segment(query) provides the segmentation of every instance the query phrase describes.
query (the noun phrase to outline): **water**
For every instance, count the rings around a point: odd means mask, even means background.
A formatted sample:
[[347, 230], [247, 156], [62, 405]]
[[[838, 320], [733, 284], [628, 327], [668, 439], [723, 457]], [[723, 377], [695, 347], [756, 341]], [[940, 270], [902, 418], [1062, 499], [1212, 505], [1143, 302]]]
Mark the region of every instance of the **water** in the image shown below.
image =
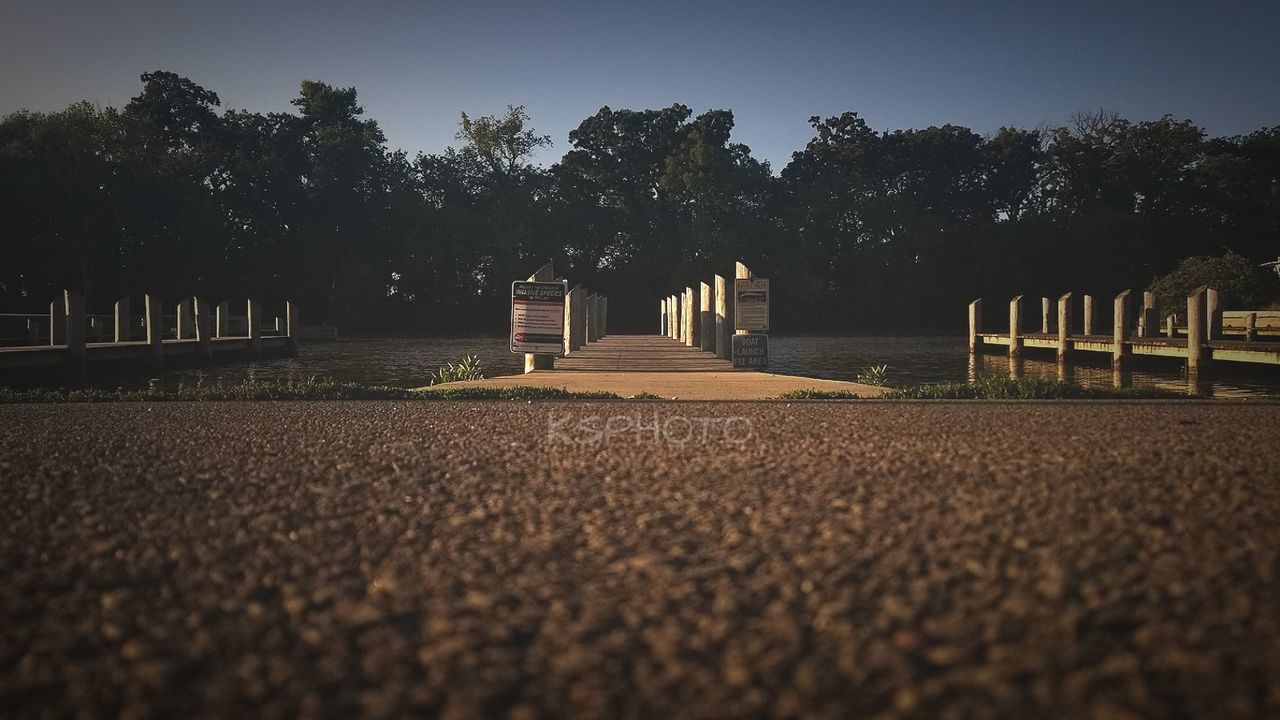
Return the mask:
[[[443, 364], [460, 361], [467, 354], [477, 355], [487, 376], [519, 373], [523, 368], [523, 357], [508, 352], [505, 337], [482, 338], [378, 339], [303, 344], [298, 358], [281, 358], [234, 365], [174, 370], [166, 376], [167, 383], [231, 383], [252, 379], [302, 379], [319, 376], [371, 384], [413, 387], [428, 385], [430, 374]], [[770, 337], [770, 372], [852, 381], [869, 366], [887, 364], [887, 381], [892, 385], [965, 380], [975, 376], [1061, 377], [1052, 352], [1027, 351], [1027, 357], [1012, 368], [1004, 354], [985, 354], [971, 367], [965, 337], [801, 337]], [[1200, 375], [1199, 382], [1190, 386], [1178, 361], [1140, 361], [1120, 378], [1113, 377], [1109, 357], [1085, 355], [1067, 366], [1064, 378], [1086, 386], [1111, 387], [1115, 384], [1162, 388], [1179, 392], [1196, 391], [1219, 397], [1280, 397], [1280, 367], [1220, 364]]]

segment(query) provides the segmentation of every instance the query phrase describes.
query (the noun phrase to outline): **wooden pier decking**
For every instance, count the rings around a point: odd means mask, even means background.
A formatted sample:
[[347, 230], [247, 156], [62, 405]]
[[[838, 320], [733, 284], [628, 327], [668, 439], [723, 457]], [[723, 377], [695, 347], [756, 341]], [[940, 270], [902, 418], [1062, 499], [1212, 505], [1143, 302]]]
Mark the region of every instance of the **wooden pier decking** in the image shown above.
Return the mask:
[[1042, 297], [1040, 333], [1022, 331], [1023, 295], [1010, 300], [1008, 330], [1002, 333], [982, 330], [982, 299], [973, 301], [969, 307], [969, 349], [971, 354], [980, 353], [987, 346], [1004, 346], [1011, 358], [1020, 355], [1023, 349], [1055, 350], [1059, 361], [1064, 362], [1072, 353], [1087, 352], [1110, 354], [1115, 367], [1119, 368], [1128, 358], [1138, 356], [1179, 358], [1185, 360], [1188, 371], [1197, 371], [1201, 366], [1216, 361], [1280, 366], [1280, 314], [1273, 311], [1223, 311], [1216, 289], [1205, 286], [1194, 290], [1187, 296], [1185, 325], [1177, 325], [1174, 313], [1167, 314], [1162, 336], [1152, 293], [1144, 293], [1142, 308], [1135, 327], [1130, 316], [1129, 290], [1114, 297], [1110, 335], [1095, 333], [1095, 309], [1092, 295], [1083, 295], [1083, 314], [1079, 323], [1074, 323], [1072, 292], [1057, 298], [1055, 323], [1052, 300]]
[[795, 390], [845, 391], [866, 397], [883, 395], [885, 388], [863, 384], [733, 369], [732, 363], [675, 339], [659, 335], [609, 335], [596, 342], [586, 344], [566, 357], [556, 359], [555, 369], [533, 371], [524, 374], [445, 384], [442, 388], [480, 387], [485, 388], [542, 387], [563, 389], [575, 392], [611, 392], [623, 397], [650, 394], [666, 399], [693, 400], [755, 400], [776, 398], [784, 392]]

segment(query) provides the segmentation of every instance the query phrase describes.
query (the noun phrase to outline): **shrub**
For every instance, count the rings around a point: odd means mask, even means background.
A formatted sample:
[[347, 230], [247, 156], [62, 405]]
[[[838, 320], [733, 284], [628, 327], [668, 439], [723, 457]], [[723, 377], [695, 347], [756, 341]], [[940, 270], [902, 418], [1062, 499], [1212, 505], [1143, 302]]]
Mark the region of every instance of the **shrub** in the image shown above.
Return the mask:
[[1197, 256], [1186, 258], [1172, 272], [1156, 278], [1147, 289], [1155, 295], [1158, 309], [1162, 318], [1172, 312], [1183, 318], [1186, 311], [1186, 296], [1198, 286], [1207, 285], [1219, 291], [1223, 309], [1260, 309], [1272, 300], [1275, 294], [1268, 283], [1271, 279], [1266, 272], [1255, 263], [1231, 251], [1221, 257]]

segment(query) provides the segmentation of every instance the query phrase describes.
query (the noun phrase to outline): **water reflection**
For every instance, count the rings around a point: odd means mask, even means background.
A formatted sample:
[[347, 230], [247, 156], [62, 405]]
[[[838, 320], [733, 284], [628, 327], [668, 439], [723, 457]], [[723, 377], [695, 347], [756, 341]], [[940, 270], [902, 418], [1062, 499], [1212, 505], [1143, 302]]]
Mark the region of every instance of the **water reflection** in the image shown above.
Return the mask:
[[[898, 386], [989, 377], [1039, 377], [1069, 380], [1089, 387], [1157, 387], [1182, 392], [1197, 392], [1220, 397], [1280, 397], [1280, 368], [1218, 364], [1208, 372], [1188, 378], [1177, 361], [1139, 363], [1118, 373], [1112, 369], [1109, 355], [1077, 354], [1066, 366], [1059, 364], [1053, 352], [1026, 352], [1015, 360], [998, 351], [970, 357], [965, 337], [770, 337], [770, 372], [842, 380], [855, 380], [860, 372], [874, 365], [887, 364], [888, 383]], [[248, 379], [304, 379], [317, 375], [365, 383], [410, 387], [426, 385], [432, 372], [446, 363], [457, 362], [470, 353], [478, 356], [487, 376], [521, 373], [522, 357], [509, 353], [505, 337], [461, 338], [355, 340], [303, 345], [298, 358], [276, 358], [245, 364], [173, 370], [164, 377], [164, 384], [237, 382]], [[100, 382], [104, 385], [146, 386], [148, 377]]]

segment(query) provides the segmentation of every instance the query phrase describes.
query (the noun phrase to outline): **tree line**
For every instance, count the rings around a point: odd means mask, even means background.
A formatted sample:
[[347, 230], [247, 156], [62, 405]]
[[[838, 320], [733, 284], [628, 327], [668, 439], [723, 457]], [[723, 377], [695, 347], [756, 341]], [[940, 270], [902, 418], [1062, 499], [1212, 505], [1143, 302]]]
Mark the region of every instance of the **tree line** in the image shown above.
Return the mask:
[[550, 259], [565, 276], [609, 294], [612, 330], [653, 330], [658, 297], [744, 261], [774, 282], [773, 324], [779, 332], [957, 328], [970, 299], [1144, 288], [1187, 256], [1233, 252], [1255, 263], [1280, 254], [1280, 126], [1214, 139], [1188, 119], [1129, 120], [1104, 111], [1081, 114], [1067, 128], [1001, 129], [985, 136], [956, 125], [892, 131], [875, 131], [855, 112], [810, 120], [814, 135], [778, 174], [732, 138], [733, 112], [715, 109], [696, 115], [686, 105], [640, 110], [602, 108], [569, 133], [569, 151], [548, 168], [531, 161], [551, 140], [534, 132], [523, 107], [485, 118], [462, 115], [456, 149], [413, 157], [390, 148], [376, 121], [365, 117], [355, 90], [305, 80], [288, 113], [222, 110], [217, 94], [169, 71], [143, 74], [141, 92], [121, 109], [79, 103], [59, 112], [16, 111], [0, 120], [0, 309], [38, 309], [64, 286], [85, 292], [92, 306], [151, 291], [170, 301], [189, 296], [298, 301], [306, 322], [335, 322], [348, 334], [429, 334], [503, 330], [507, 323], [510, 284]]

